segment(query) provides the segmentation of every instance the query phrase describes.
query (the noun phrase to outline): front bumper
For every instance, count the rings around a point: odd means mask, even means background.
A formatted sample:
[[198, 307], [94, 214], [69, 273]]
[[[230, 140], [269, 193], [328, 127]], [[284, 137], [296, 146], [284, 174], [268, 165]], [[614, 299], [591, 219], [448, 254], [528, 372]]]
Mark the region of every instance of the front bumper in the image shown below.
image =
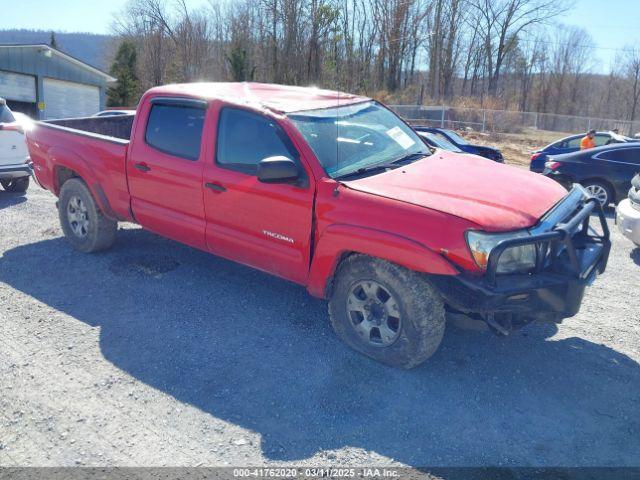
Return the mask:
[[[456, 276], [440, 276], [431, 278], [449, 306], [461, 312], [479, 314], [482, 318], [498, 314], [508, 314], [535, 320], [559, 321], [577, 314], [580, 308], [586, 287], [591, 284], [603, 267], [599, 265], [585, 279], [579, 279], [560, 274], [546, 273], [531, 275], [509, 275], [499, 278], [495, 285], [488, 285], [484, 279], [464, 275]], [[606, 260], [600, 260], [601, 265], [606, 264]]]
[[[440, 292], [449, 306], [461, 312], [479, 314], [483, 319], [492, 318], [496, 315], [508, 314], [531, 320], [541, 319], [556, 321], [575, 315], [579, 310], [586, 287], [592, 283], [598, 274], [605, 271], [611, 245], [609, 232], [602, 208], [596, 200], [589, 197], [581, 187], [575, 186], [567, 197], [542, 219], [538, 225], [532, 229], [530, 237], [520, 237], [502, 241], [491, 251], [485, 276], [474, 276], [465, 273], [455, 276], [436, 276], [429, 278]], [[537, 251], [537, 260], [535, 270], [528, 274], [517, 274], [501, 275], [496, 273], [500, 257], [507, 248], [534, 243]], [[597, 213], [602, 233], [597, 233], [590, 225], [591, 213]]]
[[31, 162], [26, 162], [28, 163], [23, 163], [7, 165], [0, 165], [0, 180], [9, 180], [22, 177], [29, 176], [33, 176], [33, 171]]
[[625, 199], [619, 203], [616, 209], [616, 223], [620, 232], [637, 245], [640, 246], [640, 210], [635, 208], [629, 199]]

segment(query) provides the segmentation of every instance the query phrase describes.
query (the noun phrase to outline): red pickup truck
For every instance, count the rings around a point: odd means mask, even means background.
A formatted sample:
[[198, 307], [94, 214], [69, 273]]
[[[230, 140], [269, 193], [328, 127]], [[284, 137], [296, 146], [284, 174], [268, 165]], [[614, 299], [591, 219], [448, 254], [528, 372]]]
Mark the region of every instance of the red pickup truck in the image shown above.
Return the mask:
[[[505, 334], [536, 319], [556, 322], [577, 313], [586, 286], [605, 268], [610, 246], [608, 229], [601, 207], [579, 185], [569, 192], [543, 176], [473, 156], [430, 150], [407, 124], [380, 103], [364, 97], [316, 89], [251, 83], [201, 83], [157, 87], [145, 93], [135, 114], [41, 122], [28, 133], [28, 144], [38, 183], [58, 196], [59, 218], [66, 238], [77, 249], [86, 253], [108, 248], [115, 240], [118, 221], [134, 222], [158, 234], [262, 270], [305, 286], [312, 295], [328, 299], [330, 320], [338, 336], [355, 349], [384, 363], [410, 368], [432, 356], [442, 339], [447, 314], [463, 314], [487, 323], [496, 333]], [[601, 226], [588, 225], [593, 217]]]

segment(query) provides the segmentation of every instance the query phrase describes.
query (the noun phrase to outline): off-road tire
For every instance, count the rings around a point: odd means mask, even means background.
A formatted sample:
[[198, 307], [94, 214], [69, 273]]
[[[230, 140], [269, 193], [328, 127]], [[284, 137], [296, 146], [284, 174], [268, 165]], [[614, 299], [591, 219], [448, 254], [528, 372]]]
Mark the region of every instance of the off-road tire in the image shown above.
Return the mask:
[[[116, 238], [117, 222], [107, 218], [99, 208], [86, 184], [81, 179], [73, 178], [66, 181], [61, 188], [58, 205], [59, 220], [67, 241], [77, 250], [85, 253], [89, 253], [104, 250], [112, 246]], [[74, 232], [67, 214], [69, 203], [74, 197], [80, 199], [86, 207], [86, 212], [88, 223], [85, 236], [80, 236]]]
[[[336, 273], [329, 300], [329, 315], [332, 326], [338, 337], [355, 350], [385, 364], [410, 369], [422, 363], [434, 354], [441, 342], [445, 331], [445, 312], [442, 298], [430, 284], [417, 273], [395, 264], [383, 260], [362, 255], [352, 255], [340, 264]], [[348, 295], [354, 285], [367, 280], [372, 280], [385, 288], [393, 297], [400, 311], [401, 319], [397, 339], [388, 346], [373, 346], [357, 332], [347, 308]]]
[[15, 178], [11, 180], [7, 180], [0, 182], [2, 185], [5, 191], [15, 193], [24, 193], [28, 189], [29, 183], [29, 176]]

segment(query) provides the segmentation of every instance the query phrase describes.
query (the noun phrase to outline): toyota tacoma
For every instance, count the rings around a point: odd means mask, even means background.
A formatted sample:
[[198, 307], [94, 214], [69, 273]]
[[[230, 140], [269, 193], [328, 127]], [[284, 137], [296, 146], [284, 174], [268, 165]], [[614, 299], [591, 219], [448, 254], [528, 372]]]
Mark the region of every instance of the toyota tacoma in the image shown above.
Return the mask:
[[356, 350], [385, 363], [410, 369], [430, 357], [441, 343], [448, 314], [466, 315], [489, 325], [496, 332], [504, 335], [534, 320], [557, 322], [578, 312], [586, 286], [605, 269], [610, 246], [609, 231], [600, 205], [578, 185], [569, 191], [549, 178], [475, 156], [437, 150], [433, 155], [413, 130], [383, 104], [365, 97], [318, 89], [253, 83], [196, 83], [155, 87], [143, 94], [135, 114], [38, 122], [28, 133], [28, 145], [38, 183], [58, 196], [58, 214], [65, 237], [81, 253], [108, 249], [116, 240], [117, 222], [134, 222], [155, 233], [303, 285], [311, 295], [328, 299], [330, 321], [338, 336]]

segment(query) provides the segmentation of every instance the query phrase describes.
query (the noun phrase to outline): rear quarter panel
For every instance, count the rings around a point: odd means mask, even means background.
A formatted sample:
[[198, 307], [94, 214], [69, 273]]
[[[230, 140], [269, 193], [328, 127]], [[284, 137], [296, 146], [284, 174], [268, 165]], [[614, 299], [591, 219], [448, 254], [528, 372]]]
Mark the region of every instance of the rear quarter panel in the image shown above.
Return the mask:
[[546, 175], [568, 186], [572, 183], [580, 183], [584, 184], [592, 180], [598, 181], [609, 185], [614, 195], [614, 200], [617, 201], [625, 197], [630, 186], [631, 179], [635, 173], [637, 167], [623, 164], [618, 162], [610, 161], [598, 157], [602, 152], [591, 153], [588, 149], [577, 155], [558, 155], [551, 158], [561, 163], [561, 166], [554, 171], [549, 171]]
[[111, 218], [119, 220], [132, 220], [129, 209], [129, 198], [125, 168], [128, 141], [115, 139], [95, 134], [85, 134], [74, 130], [42, 123], [36, 123], [33, 129], [27, 133], [27, 142], [37, 180], [42, 186], [58, 196], [60, 192], [60, 185], [58, 174], [61, 168], [73, 170], [88, 186], [104, 213]]

